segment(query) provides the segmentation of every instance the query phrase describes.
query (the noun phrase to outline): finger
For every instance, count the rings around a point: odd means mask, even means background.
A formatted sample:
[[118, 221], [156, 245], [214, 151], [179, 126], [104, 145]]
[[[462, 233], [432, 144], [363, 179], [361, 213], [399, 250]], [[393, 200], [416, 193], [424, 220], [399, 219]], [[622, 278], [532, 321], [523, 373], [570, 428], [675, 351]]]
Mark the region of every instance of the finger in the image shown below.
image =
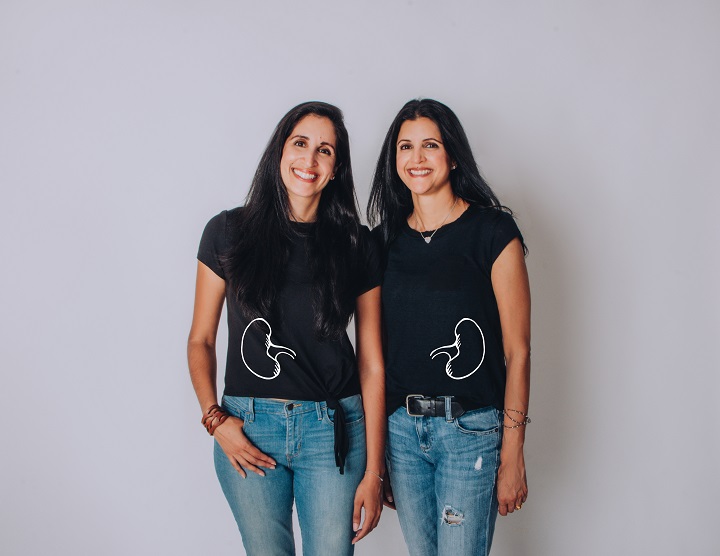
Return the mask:
[[246, 470], [251, 471], [261, 476], [265, 477], [265, 472], [242, 457], [238, 457], [238, 461], [240, 462], [241, 466], [245, 468]]
[[276, 465], [274, 462], [270, 463], [267, 459], [260, 459], [255, 456], [254, 453], [251, 453], [246, 450], [241, 450], [241, 454], [244, 459], [249, 463], [256, 467], [264, 467], [270, 469], [275, 469]]
[[370, 531], [370, 530], [364, 527], [364, 528], [359, 529], [356, 533], [355, 537], [353, 538], [351, 542], [352, 544], [356, 544], [358, 542], [367, 535]]
[[[381, 516], [382, 510], [383, 508], [381, 504], [380, 504], [374, 512], [374, 513], [368, 532], [372, 531], [373, 530], [378, 526]], [[367, 517], [366, 520], [367, 522]]]
[[361, 529], [362, 510], [363, 502], [361, 498], [356, 498], [354, 504], [353, 516], [352, 520], [353, 526], [353, 531], [357, 532]]
[[365, 513], [363, 527], [363, 531], [366, 535], [370, 533], [378, 524], [382, 505], [375, 506], [373, 503], [373, 507], [365, 506]]
[[503, 504], [500, 504], [498, 508], [498, 510], [501, 516], [506, 516], [508, 512], [508, 510], [507, 505]]
[[372, 531], [373, 527], [370, 526], [369, 519], [367, 513], [366, 513], [362, 527], [356, 531], [356, 534], [352, 541], [353, 545], [358, 542]]
[[240, 465], [235, 459], [228, 456], [228, 460], [229, 460], [231, 464], [236, 470], [243, 478], [246, 478], [246, 473], [242, 467]]
[[248, 457], [253, 459], [257, 464], [266, 467], [275, 467], [276, 463], [274, 459], [269, 456], [261, 451], [250, 442], [248, 442], [242, 446], [243, 451], [247, 454]]
[[[273, 468], [276, 464], [275, 460], [261, 451], [248, 439], [243, 430], [242, 426], [235, 428], [230, 428], [225, 431], [220, 431], [219, 426], [216, 432], [216, 438], [225, 452], [242, 452], [246, 459], [256, 465], [260, 465], [264, 467]], [[240, 420], [233, 418], [227, 420], [222, 424], [227, 426], [229, 422], [236, 422]], [[241, 425], [245, 423], [240, 421]]]
[[383, 504], [388, 507], [394, 510], [396, 509], [392, 489], [389, 480], [386, 479], [383, 485]]

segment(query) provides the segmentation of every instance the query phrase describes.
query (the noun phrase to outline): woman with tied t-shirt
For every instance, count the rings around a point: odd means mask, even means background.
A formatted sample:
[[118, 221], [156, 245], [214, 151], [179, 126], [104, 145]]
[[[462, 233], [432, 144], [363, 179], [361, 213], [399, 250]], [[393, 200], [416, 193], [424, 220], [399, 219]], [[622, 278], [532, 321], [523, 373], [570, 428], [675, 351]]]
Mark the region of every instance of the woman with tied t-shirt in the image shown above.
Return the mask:
[[452, 110], [437, 101], [427, 99], [408, 101], [394, 120], [385, 139], [374, 177], [368, 214], [371, 221], [381, 221], [376, 231], [384, 246], [385, 267], [382, 296], [385, 333], [388, 428], [386, 499], [391, 508], [395, 504], [410, 555], [480, 555], [489, 553], [497, 511], [503, 516], [521, 508], [528, 495], [523, 450], [529, 396], [530, 301], [523, 240], [509, 210], [504, 208], [480, 175], [463, 128]]
[[[261, 159], [244, 207], [222, 212], [207, 223], [199, 248], [194, 316], [188, 344], [190, 374], [203, 414], [202, 423], [215, 439], [215, 466], [220, 483], [238, 524], [245, 549], [250, 556], [295, 554], [291, 505], [296, 504], [305, 555], [350, 555], [356, 543], [377, 525], [382, 507], [385, 427], [384, 380], [380, 331], [380, 264], [369, 229], [359, 224], [351, 167], [348, 137], [340, 109], [324, 103], [312, 102], [294, 107], [278, 124]], [[215, 340], [222, 307], [226, 300], [229, 332], [224, 394], [221, 405], [217, 405]], [[357, 359], [345, 330], [354, 312]]]

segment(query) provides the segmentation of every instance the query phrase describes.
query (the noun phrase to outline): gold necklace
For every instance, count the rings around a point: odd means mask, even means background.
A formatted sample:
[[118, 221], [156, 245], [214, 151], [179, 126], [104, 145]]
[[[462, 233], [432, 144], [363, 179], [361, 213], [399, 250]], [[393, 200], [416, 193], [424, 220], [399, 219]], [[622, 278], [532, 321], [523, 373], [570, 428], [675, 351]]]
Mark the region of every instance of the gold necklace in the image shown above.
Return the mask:
[[423, 228], [426, 228], [422, 220], [419, 220], [419, 216], [417, 211], [414, 211], [415, 213], [416, 226], [421, 236], [428, 245], [435, 234], [445, 223], [453, 211], [458, 202], [459, 197], [455, 197], [455, 200], [450, 210], [445, 217], [439, 227], [432, 232], [430, 236], [424, 236], [419, 228], [421, 223]]

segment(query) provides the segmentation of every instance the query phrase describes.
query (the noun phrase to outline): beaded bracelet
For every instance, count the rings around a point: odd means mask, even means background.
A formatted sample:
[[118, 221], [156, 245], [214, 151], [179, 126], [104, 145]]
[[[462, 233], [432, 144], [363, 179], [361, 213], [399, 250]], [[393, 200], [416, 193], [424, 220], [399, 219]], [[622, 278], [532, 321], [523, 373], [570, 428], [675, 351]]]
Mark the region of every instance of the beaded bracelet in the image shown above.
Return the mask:
[[[522, 411], [511, 409], [505, 409], [502, 414], [516, 424], [512, 426], [508, 426], [503, 423], [503, 427], [507, 429], [513, 429], [521, 427], [531, 423], [531, 420], [526, 413], [523, 413]], [[524, 420], [520, 421], [515, 419], [507, 413], [508, 411], [516, 413], [522, 416]]]
[[213, 436], [216, 429], [221, 424], [229, 417], [229, 414], [218, 405], [214, 403], [203, 416], [201, 422], [211, 436]]

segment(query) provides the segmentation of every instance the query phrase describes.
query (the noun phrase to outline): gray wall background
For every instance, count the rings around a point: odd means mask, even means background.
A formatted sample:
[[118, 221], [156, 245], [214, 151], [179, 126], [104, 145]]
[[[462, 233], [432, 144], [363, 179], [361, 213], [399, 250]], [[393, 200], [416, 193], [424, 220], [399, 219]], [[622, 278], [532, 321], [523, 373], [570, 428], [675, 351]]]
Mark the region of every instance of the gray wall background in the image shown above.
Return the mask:
[[[482, 170], [504, 202], [515, 210], [528, 243], [533, 299], [533, 386], [527, 448], [530, 497], [522, 512], [499, 520], [494, 555], [717, 554], [719, 401], [720, 273], [717, 220], [720, 140], [720, 4], [712, 1], [427, 1], [304, 2], [0, 0], [0, 234], [3, 262], [0, 274], [2, 453], [0, 460], [0, 554], [50, 554], [243, 554], [240, 539], [212, 470], [211, 449], [186, 372], [185, 345], [191, 317], [196, 248], [204, 224], [214, 213], [240, 204], [271, 130], [288, 108], [303, 100], [322, 99], [342, 107], [350, 130], [359, 200], [364, 208], [381, 140], [394, 114], [410, 97], [425, 96], [445, 101], [463, 120]], [[358, 555], [406, 553], [395, 515], [387, 510], [378, 530], [358, 546]]]

